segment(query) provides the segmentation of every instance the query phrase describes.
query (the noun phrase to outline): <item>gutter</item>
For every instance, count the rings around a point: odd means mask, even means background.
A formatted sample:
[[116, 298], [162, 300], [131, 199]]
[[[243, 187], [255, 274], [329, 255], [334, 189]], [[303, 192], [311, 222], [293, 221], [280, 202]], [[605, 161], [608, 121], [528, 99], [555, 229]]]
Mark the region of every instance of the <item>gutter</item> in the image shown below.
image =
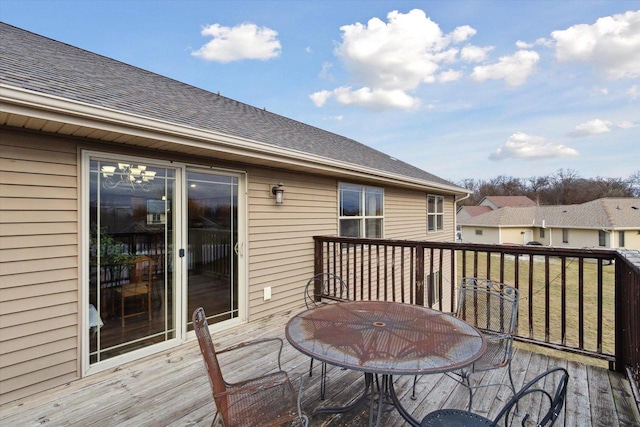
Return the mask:
[[247, 152], [254, 153], [257, 158], [277, 163], [333, 172], [358, 177], [374, 178], [382, 181], [419, 189], [435, 189], [451, 194], [466, 194], [461, 187], [426, 181], [376, 169], [311, 154], [304, 152], [218, 132], [187, 126], [81, 102], [6, 85], [0, 83], [0, 111], [7, 113], [97, 129], [107, 132], [119, 133], [152, 139], [158, 139], [175, 144], [231, 154], [247, 156]]

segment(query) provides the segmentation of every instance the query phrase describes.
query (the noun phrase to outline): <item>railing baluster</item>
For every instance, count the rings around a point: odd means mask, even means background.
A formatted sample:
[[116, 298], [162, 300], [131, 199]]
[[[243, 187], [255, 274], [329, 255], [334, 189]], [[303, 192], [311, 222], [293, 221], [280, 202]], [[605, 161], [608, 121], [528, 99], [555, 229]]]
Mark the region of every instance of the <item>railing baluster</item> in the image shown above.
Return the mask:
[[602, 354], [602, 339], [603, 299], [603, 262], [599, 258], [597, 266], [597, 352]]
[[544, 292], [545, 300], [545, 341], [550, 342], [550, 314], [551, 310], [550, 305], [550, 271], [549, 256], [544, 256], [545, 280]]
[[534, 261], [534, 256], [532, 253], [529, 257], [529, 278], [528, 285], [529, 283], [528, 294], [528, 320], [529, 334], [529, 338], [533, 339], [534, 335], [533, 312], [533, 294], [534, 296], [533, 290], [534, 282], [533, 284]]
[[561, 259], [561, 308], [561, 341], [562, 345], [566, 345], [566, 335], [567, 331], [566, 316], [567, 307], [566, 292], [566, 281], [567, 277], [566, 272], [566, 257], [562, 256]]
[[578, 282], [578, 302], [579, 306], [578, 319], [578, 330], [579, 338], [578, 343], [579, 348], [584, 348], [584, 258], [580, 257], [579, 259]]

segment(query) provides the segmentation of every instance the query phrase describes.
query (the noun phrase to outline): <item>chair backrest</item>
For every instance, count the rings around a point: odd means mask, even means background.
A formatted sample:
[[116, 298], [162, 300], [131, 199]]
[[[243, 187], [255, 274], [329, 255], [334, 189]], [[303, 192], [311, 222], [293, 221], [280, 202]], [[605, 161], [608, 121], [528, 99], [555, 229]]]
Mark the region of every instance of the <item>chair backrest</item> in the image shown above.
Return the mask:
[[[152, 258], [146, 255], [142, 255], [135, 258], [130, 268], [130, 283], [144, 283], [148, 285], [151, 285], [152, 281], [152, 276], [153, 262]], [[150, 286], [149, 286], [148, 290], [150, 291]]]
[[213, 344], [205, 314], [204, 309], [201, 307], [194, 311], [192, 317], [194, 330], [198, 339], [199, 345], [208, 374], [216, 408], [223, 418], [225, 425], [229, 425], [227, 410], [228, 404], [227, 397], [223, 394], [227, 389]]
[[[516, 419], [520, 419], [522, 426], [535, 424], [540, 427], [552, 427], [561, 413], [565, 402], [569, 377], [567, 370], [563, 368], [558, 367], [549, 370], [537, 376], [529, 382], [507, 403], [496, 417], [494, 421], [495, 425], [511, 425]], [[550, 392], [541, 387], [546, 386], [547, 389], [552, 389], [551, 385], [558, 376], [560, 377], [555, 388], [555, 393]], [[524, 399], [528, 397], [534, 398], [535, 404], [532, 405], [524, 405]], [[538, 402], [539, 398], [543, 402]]]
[[321, 273], [312, 277], [307, 283], [305, 287], [305, 303], [307, 308], [314, 307], [332, 301], [349, 301], [350, 299], [348, 286], [340, 277], [332, 273]]
[[519, 292], [516, 288], [502, 283], [485, 279], [466, 277], [462, 279], [459, 291], [457, 307], [455, 316], [474, 326], [484, 332], [506, 334], [515, 334], [517, 326], [517, 320]]

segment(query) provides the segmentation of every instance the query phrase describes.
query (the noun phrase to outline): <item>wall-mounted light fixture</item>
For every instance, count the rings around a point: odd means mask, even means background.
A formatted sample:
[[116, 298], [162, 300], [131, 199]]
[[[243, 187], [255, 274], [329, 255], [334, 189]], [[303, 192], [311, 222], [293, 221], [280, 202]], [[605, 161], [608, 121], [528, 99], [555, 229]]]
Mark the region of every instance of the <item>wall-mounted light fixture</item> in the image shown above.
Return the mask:
[[282, 182], [280, 181], [274, 186], [273, 186], [271, 190], [273, 195], [275, 195], [276, 200], [276, 204], [280, 205], [283, 204], [284, 198], [284, 188]]

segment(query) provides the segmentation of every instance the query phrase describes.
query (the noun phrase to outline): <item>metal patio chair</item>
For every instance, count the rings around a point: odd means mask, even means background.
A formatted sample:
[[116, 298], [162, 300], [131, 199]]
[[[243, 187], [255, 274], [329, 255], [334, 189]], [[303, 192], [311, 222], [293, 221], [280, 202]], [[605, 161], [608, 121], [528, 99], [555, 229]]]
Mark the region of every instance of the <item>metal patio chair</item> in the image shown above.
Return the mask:
[[[447, 373], [447, 375], [460, 383], [469, 390], [469, 399], [468, 410], [472, 408], [473, 391], [478, 388], [502, 385], [508, 386], [515, 395], [515, 390], [511, 368], [511, 364], [513, 349], [513, 335], [516, 331], [519, 296], [519, 291], [514, 287], [490, 280], [470, 277], [466, 277], [461, 280], [455, 316], [477, 328], [485, 337], [487, 344], [487, 349], [483, 356], [472, 364], [459, 370]], [[507, 366], [509, 378], [509, 382], [479, 383], [474, 384], [471, 378], [474, 374]], [[414, 381], [412, 394], [411, 398], [415, 400], [416, 377]]]
[[[429, 413], [422, 419], [421, 427], [478, 426], [509, 426], [516, 425], [518, 421], [524, 426], [551, 427], [561, 415], [566, 397], [567, 387], [569, 376], [567, 370], [563, 368], [553, 368], [537, 376], [527, 384], [510, 399], [493, 420], [469, 411], [454, 409], [442, 409]], [[555, 383], [555, 393], [549, 392]], [[556, 377], [560, 377], [556, 384]]]
[[[349, 290], [347, 285], [339, 276], [332, 273], [319, 273], [308, 280], [304, 290], [305, 304], [308, 309], [330, 303], [350, 301], [349, 294]], [[327, 364], [324, 361], [321, 366], [321, 400], [325, 400]], [[314, 360], [311, 357], [309, 372], [311, 378]]]
[[[294, 390], [293, 385], [287, 373], [281, 369], [280, 359], [283, 343], [281, 339], [277, 338], [256, 340], [242, 343], [219, 351], [215, 351], [207, 323], [205, 312], [202, 308], [198, 308], [194, 312], [192, 317], [194, 328], [209, 377], [213, 397], [216, 408], [216, 415], [211, 426], [237, 427], [254, 427], [277, 426], [289, 423], [295, 423], [307, 427], [309, 418], [301, 411], [302, 375], [298, 394]], [[228, 382], [224, 379], [218, 359], [219, 354], [245, 349], [250, 346], [270, 343], [279, 343], [279, 351], [277, 357], [277, 370], [268, 372], [264, 375], [235, 383]]]

